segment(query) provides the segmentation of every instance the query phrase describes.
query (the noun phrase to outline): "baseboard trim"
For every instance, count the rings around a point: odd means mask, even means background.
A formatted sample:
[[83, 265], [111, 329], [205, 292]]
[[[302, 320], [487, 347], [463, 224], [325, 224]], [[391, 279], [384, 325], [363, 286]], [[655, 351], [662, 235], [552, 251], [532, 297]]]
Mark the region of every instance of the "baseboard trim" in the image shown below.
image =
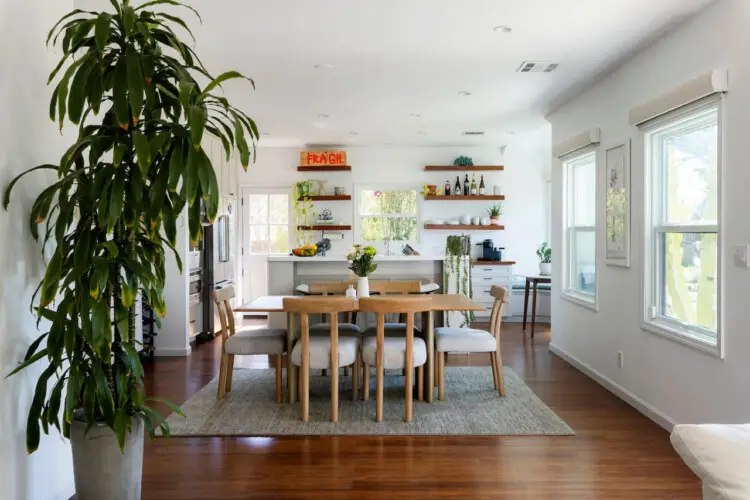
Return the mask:
[[549, 351], [562, 359], [598, 383], [624, 401], [648, 418], [670, 433], [676, 424], [676, 422], [617, 383], [588, 366], [573, 356], [551, 343], [549, 345]]
[[159, 357], [182, 357], [189, 356], [192, 350], [190, 345], [185, 348], [178, 348], [174, 349], [164, 348], [156, 348], [154, 351], [154, 356]]

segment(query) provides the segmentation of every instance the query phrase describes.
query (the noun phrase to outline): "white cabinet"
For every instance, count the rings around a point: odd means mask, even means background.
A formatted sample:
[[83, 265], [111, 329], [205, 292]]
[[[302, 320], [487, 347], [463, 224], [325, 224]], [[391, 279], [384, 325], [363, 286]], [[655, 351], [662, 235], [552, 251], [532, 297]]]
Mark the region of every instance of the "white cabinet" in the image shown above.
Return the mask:
[[221, 195], [235, 196], [237, 188], [237, 169], [241, 167], [238, 153], [233, 151], [229, 161], [227, 161], [226, 152], [220, 140], [211, 137], [205, 140], [203, 146], [204, 150], [211, 160], [217, 179]]
[[[490, 295], [491, 286], [499, 286], [507, 288], [510, 294], [512, 289], [513, 279], [513, 265], [478, 265], [476, 264], [472, 266], [471, 274], [473, 299], [487, 307], [484, 311], [478, 311], [474, 313], [477, 320], [482, 321], [488, 320], [495, 299]], [[511, 315], [510, 308], [506, 306], [503, 311], [503, 318]]]

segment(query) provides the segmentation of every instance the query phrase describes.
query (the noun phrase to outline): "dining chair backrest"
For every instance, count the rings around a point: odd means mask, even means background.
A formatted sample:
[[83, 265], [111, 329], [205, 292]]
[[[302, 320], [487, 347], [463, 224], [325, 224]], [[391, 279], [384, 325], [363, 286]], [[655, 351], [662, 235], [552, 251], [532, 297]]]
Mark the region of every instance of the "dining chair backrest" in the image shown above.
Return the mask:
[[504, 306], [507, 302], [507, 298], [508, 290], [503, 287], [493, 285], [490, 291], [490, 295], [495, 299], [490, 317], [490, 332], [498, 341], [500, 338], [500, 331]]
[[432, 301], [430, 296], [422, 296], [394, 297], [383, 296], [377, 297], [363, 298], [359, 299], [359, 312], [388, 313], [412, 313], [429, 311], [431, 306]]
[[288, 312], [304, 314], [330, 313], [349, 312], [357, 309], [357, 304], [355, 298], [345, 297], [329, 297], [308, 296], [304, 297], [284, 297], [283, 304], [284, 311]]
[[420, 293], [421, 287], [421, 281], [378, 281], [369, 283], [370, 294], [393, 295], [399, 294], [403, 295]]
[[223, 341], [225, 341], [230, 337], [235, 334], [235, 326], [234, 315], [231, 304], [231, 300], [235, 298], [235, 290], [233, 286], [227, 286], [213, 292], [213, 298], [216, 304], [218, 310], [221, 327], [221, 333]]

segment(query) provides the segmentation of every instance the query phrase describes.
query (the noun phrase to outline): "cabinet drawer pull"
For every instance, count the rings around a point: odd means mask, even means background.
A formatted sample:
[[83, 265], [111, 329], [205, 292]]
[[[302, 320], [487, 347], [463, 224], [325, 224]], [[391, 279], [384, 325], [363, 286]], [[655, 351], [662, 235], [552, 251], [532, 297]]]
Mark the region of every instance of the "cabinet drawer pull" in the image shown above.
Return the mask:
[[490, 277], [486, 277], [482, 279], [486, 280], [492, 280], [492, 278]]

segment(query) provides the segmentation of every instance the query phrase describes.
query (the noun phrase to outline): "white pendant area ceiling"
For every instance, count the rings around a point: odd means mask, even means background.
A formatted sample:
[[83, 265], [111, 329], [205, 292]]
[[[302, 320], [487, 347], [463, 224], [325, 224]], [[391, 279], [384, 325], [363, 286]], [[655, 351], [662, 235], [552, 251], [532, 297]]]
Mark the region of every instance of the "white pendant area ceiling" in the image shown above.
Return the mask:
[[[254, 118], [263, 134], [260, 144], [268, 146], [301, 146], [307, 144], [348, 145], [504, 145], [508, 135], [539, 127], [550, 110], [594, 81], [646, 45], [707, 6], [711, 0], [185, 0], [201, 12], [203, 25], [190, 21], [197, 39], [196, 51], [214, 75], [233, 68], [255, 79], [256, 89], [234, 81], [224, 85], [227, 96]], [[516, 72], [523, 62], [558, 63], [555, 72]], [[112, 9], [108, 0], [75, 0], [76, 7], [104, 10]], [[484, 131], [484, 136], [463, 136], [465, 131]], [[181, 14], [187, 20], [192, 18], [187, 11]]]

